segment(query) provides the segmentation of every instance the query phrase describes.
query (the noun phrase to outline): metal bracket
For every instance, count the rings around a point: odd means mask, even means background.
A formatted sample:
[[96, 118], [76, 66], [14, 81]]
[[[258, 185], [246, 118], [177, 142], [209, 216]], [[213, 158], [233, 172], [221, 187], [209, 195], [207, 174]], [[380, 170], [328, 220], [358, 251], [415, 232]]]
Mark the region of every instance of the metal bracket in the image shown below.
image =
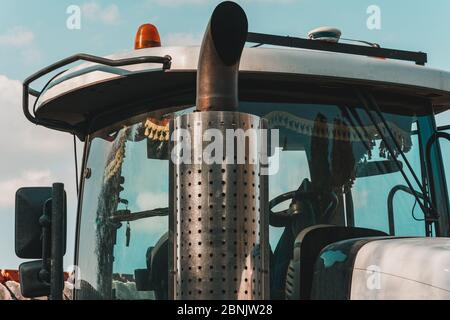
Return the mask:
[[154, 56], [145, 56], [114, 60], [87, 54], [76, 54], [55, 63], [37, 72], [26, 79], [23, 84], [23, 112], [26, 118], [31, 122], [37, 125], [41, 125], [49, 128], [71, 133], [73, 134], [77, 132], [76, 127], [65, 122], [61, 121], [46, 119], [39, 119], [29, 111], [29, 95], [36, 97], [35, 105], [52, 80], [62, 72], [53, 77], [44, 87], [42, 91], [38, 91], [30, 88], [30, 84], [40, 78], [54, 71], [77, 61], [83, 61], [90, 62], [113, 67], [117, 67], [147, 63], [157, 63], [163, 65], [163, 70], [167, 70], [171, 68], [171, 64], [172, 58], [169, 56], [162, 57]]
[[[450, 142], [450, 134], [445, 132], [435, 132], [430, 138], [427, 143], [426, 146], [426, 152], [425, 159], [427, 171], [427, 174], [429, 179], [429, 183], [431, 190], [429, 191], [433, 191], [435, 184], [435, 183], [433, 175], [432, 156], [431, 158], [432, 146], [440, 139], [446, 139]], [[437, 221], [439, 219], [439, 215], [437, 212], [433, 212], [434, 217]]]
[[286, 36], [281, 36], [258, 33], [249, 33], [248, 34], [247, 42], [256, 43], [260, 46], [264, 44], [296, 48], [333, 52], [382, 58], [409, 61], [415, 62], [418, 65], [425, 65], [427, 62], [427, 54], [422, 52], [416, 52], [392, 49], [356, 45], [343, 43], [334, 43], [323, 41]]

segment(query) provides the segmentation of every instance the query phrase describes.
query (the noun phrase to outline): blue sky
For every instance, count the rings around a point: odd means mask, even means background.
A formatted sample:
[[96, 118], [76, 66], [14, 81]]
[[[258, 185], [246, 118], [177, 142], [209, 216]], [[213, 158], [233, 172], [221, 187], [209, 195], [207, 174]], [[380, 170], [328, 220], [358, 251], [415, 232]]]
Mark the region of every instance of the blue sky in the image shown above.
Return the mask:
[[[33, 37], [26, 48], [9, 47], [0, 49], [0, 72], [13, 79], [22, 79], [31, 72], [51, 62], [77, 52], [85, 52], [103, 55], [132, 48], [135, 31], [141, 23], [152, 22], [158, 26], [163, 40], [173, 41], [184, 37], [186, 41], [200, 38], [213, 8], [220, 1], [210, 0], [174, 0], [98, 1], [50, 0], [31, 1], [21, 0], [0, 0], [0, 34], [4, 34], [18, 28], [32, 32]], [[248, 14], [251, 31], [304, 36], [312, 28], [323, 25], [332, 25], [342, 29], [345, 37], [363, 39], [377, 42], [386, 47], [394, 47], [413, 50], [421, 50], [430, 53], [430, 65], [450, 70], [450, 63], [447, 55], [450, 43], [445, 41], [445, 36], [450, 30], [448, 15], [450, 11], [450, 2], [445, 0], [435, 0], [431, 2], [399, 0], [394, 1], [376, 0], [350, 0], [342, 1], [320, 0], [245, 0], [240, 2]], [[66, 25], [67, 15], [66, 10], [69, 5], [77, 5], [90, 11], [82, 16], [82, 30], [67, 30]], [[366, 23], [368, 6], [374, 4], [380, 7], [382, 23], [381, 30], [368, 30]]]
[[[0, 0], [0, 122], [0, 148], [3, 154], [0, 169], [0, 268], [17, 268], [18, 262], [13, 252], [14, 191], [17, 186], [50, 183], [57, 180], [65, 182], [74, 203], [74, 181], [71, 138], [66, 136], [30, 126], [20, 113], [20, 81], [39, 69], [71, 54], [80, 52], [103, 55], [132, 49], [135, 32], [140, 24], [148, 22], [156, 24], [160, 31], [163, 45], [185, 45], [199, 42], [213, 8], [221, 1], [209, 0], [157, 0], [111, 1], [42, 0], [38, 1], [18, 0]], [[239, 2], [247, 12], [250, 31], [305, 37], [308, 31], [318, 26], [327, 25], [335, 26], [341, 29], [344, 37], [372, 41], [387, 47], [427, 52], [429, 56], [429, 66], [450, 71], [450, 18], [450, 0], [421, 1], [393, 0], [249, 0]], [[65, 12], [70, 5], [78, 5], [81, 9], [81, 30], [70, 30], [65, 26], [69, 15]], [[368, 18], [367, 9], [370, 5], [377, 5], [381, 10], [381, 30], [368, 30], [366, 23]], [[69, 209], [72, 223], [75, 208], [73, 204]], [[70, 250], [67, 258], [71, 260], [72, 254]]]

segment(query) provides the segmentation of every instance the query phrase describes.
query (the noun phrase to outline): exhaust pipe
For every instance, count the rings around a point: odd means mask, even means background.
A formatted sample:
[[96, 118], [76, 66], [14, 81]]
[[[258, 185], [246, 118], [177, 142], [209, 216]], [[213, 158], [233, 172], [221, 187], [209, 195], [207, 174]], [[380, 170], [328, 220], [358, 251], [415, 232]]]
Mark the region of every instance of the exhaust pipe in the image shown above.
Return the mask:
[[[170, 268], [171, 272], [169, 297], [182, 300], [223, 299], [261, 300], [269, 297], [269, 261], [267, 208], [268, 200], [267, 178], [261, 174], [260, 159], [263, 147], [258, 133], [251, 134], [255, 128], [265, 129], [267, 125], [265, 121], [254, 115], [236, 112], [239, 106], [238, 91], [238, 81], [240, 58], [247, 38], [248, 22], [244, 12], [240, 6], [232, 2], [224, 2], [215, 9], [204, 36], [199, 59], [197, 89], [197, 112], [180, 115], [171, 122], [171, 136], [177, 137], [171, 143], [170, 150], [176, 150], [175, 141], [183, 141], [186, 133], [186, 141], [191, 141], [192, 153], [189, 157], [191, 161], [172, 162], [170, 191], [171, 197], [170, 242]], [[213, 132], [217, 135], [215, 142], [220, 143], [219, 136], [223, 138], [222, 155], [212, 161], [205, 161], [203, 150], [208, 149], [209, 141], [202, 139]], [[245, 162], [225, 161], [224, 154], [228, 160], [237, 159], [237, 150], [242, 150], [241, 155]], [[243, 133], [242, 138], [231, 136], [232, 141], [225, 141], [230, 130], [238, 134]], [[246, 142], [245, 132], [252, 136], [252, 141]], [[240, 141], [242, 145], [234, 145], [234, 141]], [[214, 156], [220, 150], [218, 146]]]
[[197, 79], [197, 99], [196, 103], [198, 111], [236, 111], [239, 105], [238, 96], [238, 84], [239, 66], [242, 53], [247, 38], [248, 30], [248, 23], [246, 15], [242, 8], [234, 2], [227, 1], [218, 5], [214, 11], [205, 33], [200, 52], [199, 59]]

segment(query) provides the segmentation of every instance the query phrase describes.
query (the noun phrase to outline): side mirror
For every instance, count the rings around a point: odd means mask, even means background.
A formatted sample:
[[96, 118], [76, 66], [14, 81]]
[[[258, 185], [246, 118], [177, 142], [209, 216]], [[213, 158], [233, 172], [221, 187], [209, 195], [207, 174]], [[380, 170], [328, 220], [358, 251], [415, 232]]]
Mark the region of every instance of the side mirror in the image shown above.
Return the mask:
[[45, 187], [29, 188], [21, 188], [16, 192], [15, 233], [15, 249], [17, 257], [25, 259], [41, 259], [41, 260], [24, 263], [19, 267], [19, 272], [22, 295], [28, 298], [32, 298], [50, 294], [52, 299], [58, 300], [62, 299], [63, 281], [63, 257], [66, 251], [66, 195], [63, 184], [54, 184], [52, 188]]
[[21, 286], [21, 292], [23, 297], [30, 298], [49, 296], [51, 292], [51, 288], [50, 283], [45, 279], [50, 277], [46, 272], [43, 264], [43, 260], [33, 261], [24, 263], [20, 265], [19, 270]]
[[[43, 227], [41, 218], [43, 217], [46, 210], [51, 220], [51, 213], [52, 187], [30, 187], [20, 189], [16, 192], [15, 213], [15, 252], [18, 257], [24, 259], [39, 259], [43, 258], [42, 248], [43, 250], [42, 235]], [[62, 233], [64, 255], [66, 248], [66, 199], [64, 199], [63, 234]]]
[[356, 178], [361, 178], [393, 173], [399, 172], [401, 170], [398, 168], [403, 168], [403, 163], [397, 160], [382, 160], [380, 161], [372, 161], [358, 164], [356, 168]]

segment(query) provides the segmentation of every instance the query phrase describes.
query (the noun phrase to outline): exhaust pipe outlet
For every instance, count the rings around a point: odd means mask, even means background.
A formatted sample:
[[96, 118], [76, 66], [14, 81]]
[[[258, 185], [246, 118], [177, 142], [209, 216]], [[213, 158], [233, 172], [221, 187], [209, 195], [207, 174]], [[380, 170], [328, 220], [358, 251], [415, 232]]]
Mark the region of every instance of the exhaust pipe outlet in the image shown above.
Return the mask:
[[244, 10], [237, 4], [233, 2], [227, 1], [218, 5], [214, 11], [205, 33], [200, 52], [197, 77], [197, 99], [196, 103], [198, 111], [236, 111], [239, 105], [238, 96], [238, 86], [239, 66], [242, 53], [247, 38], [248, 30], [248, 21]]

